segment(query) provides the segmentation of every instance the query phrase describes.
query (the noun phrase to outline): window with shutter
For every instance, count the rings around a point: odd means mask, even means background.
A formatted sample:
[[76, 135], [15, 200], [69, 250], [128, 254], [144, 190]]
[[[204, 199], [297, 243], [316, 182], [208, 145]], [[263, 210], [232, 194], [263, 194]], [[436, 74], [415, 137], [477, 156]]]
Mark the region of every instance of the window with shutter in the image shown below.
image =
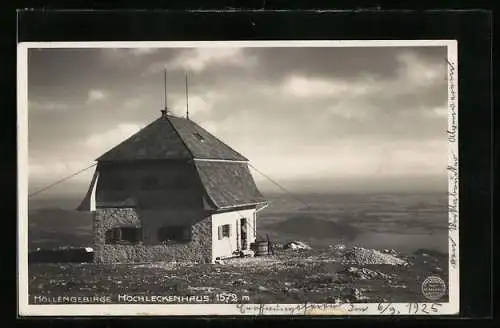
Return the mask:
[[222, 236], [225, 237], [230, 237], [231, 230], [231, 226], [228, 224], [222, 226]]
[[222, 240], [223, 236], [222, 233], [222, 226], [218, 226], [218, 240]]
[[105, 239], [106, 244], [135, 244], [139, 243], [142, 239], [142, 229], [135, 227], [118, 227], [107, 230], [105, 234]]

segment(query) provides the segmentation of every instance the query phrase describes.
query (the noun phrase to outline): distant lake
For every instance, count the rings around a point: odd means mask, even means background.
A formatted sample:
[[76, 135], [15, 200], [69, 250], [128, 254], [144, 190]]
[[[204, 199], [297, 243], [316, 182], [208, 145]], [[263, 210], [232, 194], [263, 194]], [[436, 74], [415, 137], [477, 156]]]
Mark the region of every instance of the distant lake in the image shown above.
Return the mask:
[[[355, 245], [372, 248], [392, 248], [404, 251], [413, 251], [420, 248], [434, 249], [444, 253], [448, 253], [448, 202], [447, 193], [401, 193], [399, 194], [296, 194], [295, 199], [283, 194], [267, 195], [272, 204], [260, 213], [258, 224], [259, 231], [280, 240], [295, 239], [305, 240], [312, 244], [323, 245], [341, 242], [347, 245]], [[324, 221], [335, 222], [336, 226], [324, 224]]]

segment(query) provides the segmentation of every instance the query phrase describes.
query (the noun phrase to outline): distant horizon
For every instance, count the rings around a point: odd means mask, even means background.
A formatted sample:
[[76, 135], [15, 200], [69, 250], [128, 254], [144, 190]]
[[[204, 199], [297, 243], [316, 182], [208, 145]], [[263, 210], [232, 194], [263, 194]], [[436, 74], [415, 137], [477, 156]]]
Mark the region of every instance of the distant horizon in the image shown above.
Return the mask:
[[[404, 190], [380, 191], [368, 190], [346, 191], [325, 190], [305, 191], [299, 192], [295, 191], [291, 191], [288, 193], [278, 190], [269, 190], [261, 189], [262, 194], [271, 198], [276, 197], [294, 199], [299, 203], [301, 196], [324, 196], [331, 195], [346, 196], [365, 195], [369, 196], [378, 195], [430, 195], [434, 194], [439, 195], [444, 195], [448, 193], [448, 190], [444, 189], [414, 190]], [[67, 210], [73, 209], [76, 210], [76, 208], [83, 199], [84, 195], [72, 194], [49, 194], [51, 195], [36, 196], [28, 200], [28, 210], [34, 210], [56, 208]]]
[[[341, 193], [352, 192], [359, 193], [368, 192], [372, 193], [389, 192], [394, 192], [447, 191], [448, 177], [440, 175], [412, 176], [376, 177], [324, 179], [325, 180], [313, 179], [299, 179], [277, 180], [272, 177], [273, 183], [252, 172], [255, 181], [258, 188], [261, 192], [280, 193], [284, 192], [276, 183], [289, 192], [296, 193], [332, 193], [330, 192]], [[91, 181], [91, 177], [86, 181], [81, 181], [70, 183], [66, 181], [47, 190], [42, 194], [53, 195], [85, 195]], [[43, 189], [59, 181], [55, 180], [36, 186], [31, 186], [29, 193]], [[391, 184], [384, 186], [383, 182], [391, 182]], [[53, 192], [58, 189], [61, 192]]]

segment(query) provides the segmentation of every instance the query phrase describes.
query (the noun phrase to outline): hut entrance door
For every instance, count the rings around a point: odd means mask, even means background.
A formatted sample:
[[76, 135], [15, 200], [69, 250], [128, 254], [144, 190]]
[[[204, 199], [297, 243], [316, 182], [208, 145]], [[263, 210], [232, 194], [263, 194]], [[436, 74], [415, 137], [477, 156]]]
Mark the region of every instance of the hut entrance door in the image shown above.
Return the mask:
[[241, 218], [240, 221], [240, 230], [241, 242], [241, 246], [242, 250], [246, 250], [248, 248], [247, 237], [247, 229], [248, 231], [247, 224], [247, 219], [245, 218]]

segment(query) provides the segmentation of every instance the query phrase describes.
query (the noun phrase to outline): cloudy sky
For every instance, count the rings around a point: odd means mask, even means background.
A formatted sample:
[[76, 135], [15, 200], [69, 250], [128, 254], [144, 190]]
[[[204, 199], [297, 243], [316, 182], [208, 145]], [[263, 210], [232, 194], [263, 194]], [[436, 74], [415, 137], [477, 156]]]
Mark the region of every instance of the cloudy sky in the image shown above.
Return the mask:
[[[101, 154], [158, 117], [163, 106], [163, 67], [168, 67], [168, 104], [174, 114], [185, 115], [184, 73], [189, 73], [189, 105], [192, 119], [246, 156], [259, 169], [292, 190], [324, 191], [429, 189], [446, 190], [447, 137], [447, 90], [445, 66], [446, 47], [403, 48], [399, 47], [367, 48], [324, 47], [320, 48], [212, 48], [140, 49], [30, 49], [28, 55], [29, 184], [32, 191], [89, 165]], [[83, 193], [92, 175], [91, 170], [60, 185], [49, 193]], [[255, 173], [256, 180], [264, 190], [271, 188], [262, 177]]]

